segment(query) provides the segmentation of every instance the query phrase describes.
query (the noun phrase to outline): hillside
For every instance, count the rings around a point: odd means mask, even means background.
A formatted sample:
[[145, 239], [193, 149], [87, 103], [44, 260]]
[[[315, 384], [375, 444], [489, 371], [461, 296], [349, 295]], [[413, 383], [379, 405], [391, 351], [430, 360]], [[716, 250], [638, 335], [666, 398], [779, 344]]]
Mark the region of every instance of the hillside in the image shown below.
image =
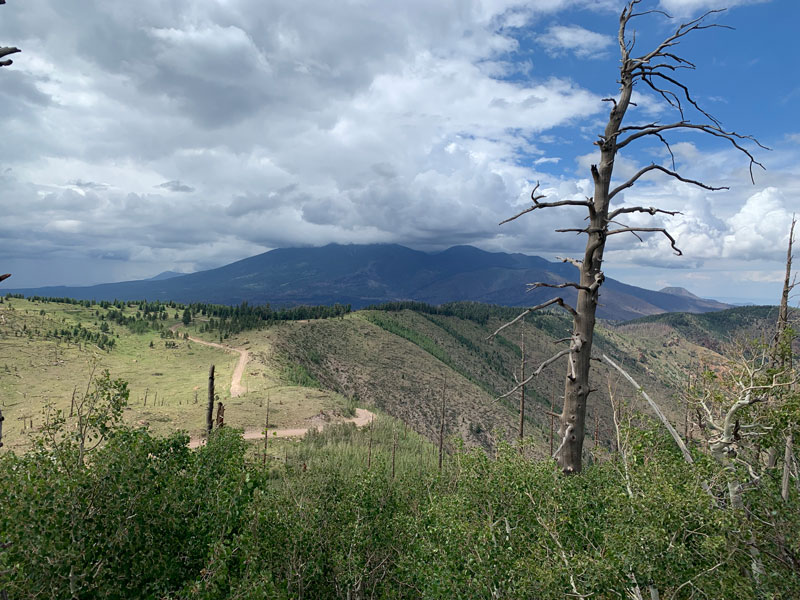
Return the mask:
[[[337, 318], [254, 323], [258, 328], [241, 331], [197, 310], [188, 328], [182, 322], [183, 307], [119, 303], [108, 306], [5, 298], [0, 307], [0, 334], [3, 340], [1, 388], [7, 422], [5, 434], [11, 448], [22, 443], [41, 426], [42, 410], [48, 402], [68, 413], [73, 391], [80, 397], [92, 370], [110, 369], [112, 376], [128, 380], [131, 400], [125, 419], [132, 424], [145, 424], [162, 434], [182, 428], [198, 435], [204, 428], [204, 399], [208, 364], [217, 364], [218, 394], [227, 407], [226, 420], [231, 425], [253, 429], [262, 425], [266, 402], [272, 400], [272, 424], [293, 427], [321, 413], [336, 414], [351, 406], [372, 407], [397, 418], [432, 441], [438, 437], [442, 395], [445, 399], [447, 435], [490, 450], [501, 439], [517, 439], [518, 392], [503, 401], [495, 399], [513, 387], [521, 365], [520, 324], [505, 330], [493, 340], [486, 339], [497, 327], [517, 314], [519, 310], [478, 304], [389, 306], [395, 310], [364, 310]], [[677, 422], [684, 411], [674, 398], [689, 372], [720, 357], [688, 340], [654, 336], [641, 340], [636, 332], [601, 327], [596, 334], [596, 353], [607, 352], [622, 363], [660, 402]], [[550, 409], [560, 412], [559, 394], [563, 383], [563, 363], [549, 367], [527, 387], [526, 432], [531, 453], [546, 454], [550, 441]], [[566, 337], [571, 323], [561, 312], [544, 312], [529, 316], [524, 324], [528, 372], [561, 349], [556, 340]], [[612, 422], [605, 368], [599, 365], [593, 377], [597, 383], [587, 421], [603, 445], [611, 438]], [[239, 396], [231, 397], [229, 381], [239, 354], [201, 345], [183, 336], [189, 335], [249, 353]], [[104, 333], [116, 342], [102, 348], [86, 337]], [[631, 390], [622, 385], [617, 396], [631, 398]], [[139, 325], [120, 325], [121, 314]]]
[[[334, 304], [349, 304], [356, 308], [389, 301], [412, 300], [435, 304], [457, 301], [471, 301], [508, 306], [530, 306], [560, 295], [573, 302], [574, 290], [557, 290], [542, 288], [527, 292], [527, 284], [534, 282], [560, 283], [575, 278], [575, 269], [570, 265], [521, 254], [491, 253], [468, 246], [456, 246], [442, 252], [429, 254], [397, 245], [330, 245], [320, 248], [292, 248], [278, 249], [211, 270], [185, 275], [173, 274], [169, 277], [83, 287], [51, 287], [8, 291], [27, 295], [102, 300], [156, 300], [188, 303], [201, 302], [235, 305], [245, 302], [280, 306]], [[607, 278], [602, 289], [598, 315], [604, 319], [625, 320], [644, 315], [678, 311], [697, 313], [722, 309], [727, 305], [690, 295], [651, 291]]]
[[[517, 314], [517, 310], [477, 306], [471, 315], [469, 305], [455, 305], [446, 310], [427, 308], [359, 311], [342, 319], [291, 324], [268, 332], [271, 346], [294, 363], [301, 364], [325, 387], [373, 406], [403, 421], [430, 439], [437, 439], [441, 393], [446, 389], [448, 433], [460, 435], [468, 445], [494, 446], [498, 436], [516, 439], [519, 392], [501, 402], [495, 399], [513, 387], [520, 370], [520, 324], [506, 330], [492, 341], [486, 339], [497, 327]], [[642, 341], [638, 336], [602, 327], [596, 332], [596, 355], [606, 352], [624, 365], [678, 423], [686, 412], [676, 397], [684, 387], [688, 374], [696, 371], [701, 363], [709, 364], [721, 360], [718, 354], [683, 339], [676, 343], [659, 335]], [[563, 362], [549, 367], [527, 387], [527, 432], [537, 455], [549, 446], [551, 405], [559, 413], [559, 397], [563, 383]], [[526, 352], [529, 373], [561, 348], [555, 341], [566, 336], [571, 323], [559, 313], [545, 312], [528, 317], [525, 324]], [[587, 419], [593, 438], [595, 425], [601, 445], [610, 439], [612, 428], [611, 407], [605, 366], [598, 364], [593, 376], [598, 388], [593, 394]], [[618, 398], [634, 399], [634, 393], [612, 376]]]
[[[753, 598], [755, 588], [746, 586], [754, 539], [763, 553], [773, 597], [796, 597], [796, 578], [780, 554], [797, 535], [797, 493], [783, 501], [773, 474], [758, 491], [762, 515], [752, 536], [726, 504], [727, 474], [702, 454], [703, 443], [690, 442], [696, 464], [687, 464], [661, 426], [634, 413], [644, 405], [620, 378], [598, 367], [594, 380], [600, 389], [590, 397], [599, 419], [599, 446], [588, 436], [586, 468], [580, 476], [562, 477], [551, 460], [529, 460], [548, 454], [543, 404], [558, 389], [564, 371], [557, 364], [530, 388], [531, 438], [524, 454], [497, 438], [513, 436], [514, 406], [492, 401], [520, 360], [515, 327], [489, 343], [485, 335], [516, 311], [477, 304], [364, 311], [323, 320], [274, 321], [260, 329], [229, 335], [208, 331], [213, 322], [199, 310], [185, 327], [178, 306], [156, 311], [147, 331], [141, 331], [147, 305], [102, 306], [10, 299], [0, 302], [0, 333], [6, 366], [0, 379], [3, 409], [11, 425], [9, 447], [0, 452], [0, 527], [3, 537], [0, 585], [12, 598], [63, 598], [79, 586], [86, 597], [118, 598], [121, 581], [134, 597], [222, 598], [360, 597], [367, 586], [379, 598], [485, 598], [487, 582], [507, 598], [564, 598], [574, 588], [598, 599], [629, 588], [633, 568], [676, 598], [689, 598], [699, 589], [708, 597]], [[657, 322], [598, 329], [598, 351], [610, 352], [663, 404], [680, 430], [681, 405], [672, 396], [692, 367], [721, 357], [684, 339], [678, 330]], [[19, 418], [50, 399], [66, 410], [71, 382], [85, 383], [90, 359], [124, 374], [133, 384], [125, 428], [112, 425], [108, 442], [92, 450], [88, 460], [75, 460], [74, 419], [46, 429], [38, 417], [27, 432], [13, 429]], [[271, 420], [315, 423], [355, 403], [373, 405], [379, 416], [367, 428], [336, 424], [297, 440], [270, 438], [270, 449], [244, 441], [236, 427], [257, 427], [265, 414], [264, 400], [271, 401]], [[192, 401], [190, 385], [204, 383], [206, 361], [215, 361], [229, 426], [216, 429], [205, 444], [192, 450], [184, 433], [204, 411]], [[526, 346], [535, 362], [552, 352], [568, 322], [560, 313], [541, 313], [525, 321]], [[184, 338], [185, 332], [249, 351], [243, 396], [230, 399], [225, 392], [233, 354]], [[471, 452], [449, 442], [440, 465], [435, 440], [441, 396], [446, 396], [446, 433], [493, 450]], [[610, 410], [606, 387], [614, 389], [623, 426], [623, 452], [607, 441]], [[141, 403], [142, 386], [159, 380], [161, 402]], [[136, 427], [146, 410], [152, 428]], [[119, 322], [112, 311], [120, 311], [133, 321]]]
[[[635, 319], [618, 325], [615, 330], [630, 334], [649, 335], [657, 333], [661, 336], [684, 339], [709, 349], [719, 352], [733, 343], [751, 340], [769, 341], [775, 329], [778, 313], [778, 306], [743, 306], [720, 311], [701, 314], [675, 313], [647, 316]], [[797, 321], [800, 317], [800, 310], [793, 308], [790, 312], [790, 321]]]
[[227, 406], [226, 423], [235, 427], [258, 427], [263, 425], [267, 398], [272, 400], [270, 423], [276, 427], [298, 426], [315, 417], [342, 413], [348, 410], [346, 399], [336, 393], [316, 387], [291, 365], [271, 359], [272, 349], [261, 342], [256, 350], [244, 335], [226, 346], [254, 351], [239, 382], [244, 392], [232, 397], [231, 384], [239, 353], [200, 344], [184, 338], [184, 333], [218, 342], [216, 335], [198, 331], [209, 321], [199, 321], [186, 328], [179, 317], [183, 307], [161, 305], [162, 311], [146, 312], [152, 305], [118, 303], [110, 306], [4, 298], [0, 304], [0, 403], [5, 419], [3, 430], [4, 450], [27, 447], [32, 437], [42, 430], [48, 407], [70, 416], [74, 399], [79, 402], [89, 385], [89, 379], [107, 369], [113, 379], [120, 378], [128, 383], [129, 401], [124, 415], [126, 424], [146, 426], [160, 436], [183, 429], [195, 437], [205, 431], [205, 410], [209, 365], [215, 364], [217, 396]]

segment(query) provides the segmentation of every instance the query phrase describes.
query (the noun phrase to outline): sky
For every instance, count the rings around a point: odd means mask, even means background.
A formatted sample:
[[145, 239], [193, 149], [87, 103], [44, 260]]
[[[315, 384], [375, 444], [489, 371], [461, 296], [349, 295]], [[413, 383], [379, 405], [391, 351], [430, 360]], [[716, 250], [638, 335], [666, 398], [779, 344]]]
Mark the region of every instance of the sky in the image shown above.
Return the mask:
[[[0, 45], [23, 49], [0, 74], [2, 160], [0, 167], [0, 271], [14, 274], [4, 286], [82, 285], [151, 277], [165, 270], [189, 272], [213, 268], [278, 247], [357, 243], [397, 243], [430, 252], [468, 243], [490, 251], [519, 252], [547, 257], [582, 255], [585, 238], [553, 229], [581, 226], [585, 212], [575, 208], [538, 210], [502, 227], [497, 223], [527, 207], [535, 183], [549, 202], [591, 196], [590, 171], [610, 107], [601, 99], [618, 94], [618, 0], [202, 0], [69, 0], [10, 0], [0, 8]], [[800, 207], [800, 50], [794, 41], [800, 10], [798, 0], [645, 0], [640, 7], [668, 12], [673, 19], [655, 13], [632, 20], [637, 51], [647, 52], [684, 22], [724, 3], [728, 11], [711, 15], [708, 22], [726, 25], [693, 33], [673, 50], [697, 66], [679, 74], [699, 103], [728, 129], [756, 136], [769, 150], [747, 145], [766, 170], [756, 168], [751, 181], [746, 157], [718, 138], [679, 132], [669, 138], [678, 172], [728, 190], [711, 192], [653, 172], [615, 198], [615, 206], [654, 206], [683, 214], [631, 217], [624, 224], [668, 228], [684, 255], [674, 256], [664, 235], [612, 236], [605, 252], [605, 275], [650, 289], [680, 285], [701, 296], [735, 302], [778, 303], [791, 218]], [[671, 166], [665, 146], [633, 143], [616, 158], [614, 182], [620, 183], [651, 162]], [[625, 123], [674, 122], [681, 117], [640, 85]], [[702, 114], [688, 112], [691, 122], [704, 122]]]

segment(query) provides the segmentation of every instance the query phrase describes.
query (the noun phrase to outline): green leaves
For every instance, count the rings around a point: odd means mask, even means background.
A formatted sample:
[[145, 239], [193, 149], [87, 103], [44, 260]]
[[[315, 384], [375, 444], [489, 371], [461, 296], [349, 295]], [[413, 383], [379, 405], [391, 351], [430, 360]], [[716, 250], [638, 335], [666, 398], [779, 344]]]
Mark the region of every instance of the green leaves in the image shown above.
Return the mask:
[[[245, 444], [238, 432], [227, 427], [214, 431], [205, 447], [190, 451], [183, 433], [160, 439], [120, 424], [126, 387], [103, 373], [88, 394], [96, 401], [85, 422], [106, 439], [78, 469], [74, 467], [79, 444], [70, 432], [25, 455], [0, 455], [0, 544], [0, 586], [13, 598], [179, 598], [183, 599], [274, 598], [563, 598], [576, 592], [598, 598], [626, 597], [635, 579], [645, 596], [652, 584], [663, 598], [750, 598], [756, 595], [749, 574], [752, 544], [760, 548], [765, 570], [763, 588], [777, 597], [797, 597], [800, 589], [787, 566], [800, 552], [800, 512], [794, 490], [788, 503], [779, 499], [780, 475], [771, 474], [748, 494], [752, 521], [742, 522], [740, 512], [728, 510], [702, 488], [705, 481], [721, 499], [725, 484], [712, 460], [699, 454], [694, 465], [686, 464], [670, 438], [646, 419], [626, 433], [631, 447], [626, 471], [619, 456], [605, 457], [574, 477], [561, 477], [553, 461], [527, 462], [512, 446], [502, 445], [492, 458], [479, 450], [458, 452], [439, 473], [431, 449], [404, 437], [397, 449], [399, 469], [393, 479], [387, 462], [397, 429], [379, 419], [373, 431], [371, 468], [366, 468], [367, 435], [353, 427], [334, 428], [294, 446], [303, 468], [287, 460], [267, 469], [245, 461]], [[53, 432], [63, 431], [63, 416], [51, 420]]]

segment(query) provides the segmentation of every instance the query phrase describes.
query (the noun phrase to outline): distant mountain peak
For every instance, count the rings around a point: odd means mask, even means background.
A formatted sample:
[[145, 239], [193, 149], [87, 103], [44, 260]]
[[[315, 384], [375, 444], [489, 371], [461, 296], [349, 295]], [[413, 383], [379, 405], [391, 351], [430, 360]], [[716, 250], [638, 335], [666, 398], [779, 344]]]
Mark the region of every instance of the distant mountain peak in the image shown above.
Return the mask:
[[662, 294], [663, 293], [700, 300], [701, 298], [682, 287], [665, 287], [659, 290]]
[[181, 276], [186, 274], [182, 273], [173, 271], [164, 271], [144, 281], [160, 281], [169, 279]]

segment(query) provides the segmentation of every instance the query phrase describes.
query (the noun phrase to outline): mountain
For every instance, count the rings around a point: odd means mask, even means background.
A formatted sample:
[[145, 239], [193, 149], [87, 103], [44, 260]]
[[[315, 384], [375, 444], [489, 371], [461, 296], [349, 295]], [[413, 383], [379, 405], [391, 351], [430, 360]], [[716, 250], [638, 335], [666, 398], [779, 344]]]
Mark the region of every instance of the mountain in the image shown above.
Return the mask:
[[704, 303], [708, 306], [710, 311], [715, 310], [723, 310], [730, 307], [730, 305], [711, 299], [700, 298], [683, 287], [665, 287], [658, 291], [660, 292], [694, 300], [700, 303]]
[[173, 271], [164, 271], [146, 280], [147, 281], [160, 281], [184, 275], [184, 273], [177, 272]]
[[658, 291], [665, 293], [674, 295], [696, 299], [700, 299], [699, 297], [692, 293], [688, 290], [682, 287], [665, 287]]
[[[576, 278], [576, 267], [522, 254], [492, 253], [469, 246], [457, 246], [438, 253], [427, 253], [396, 245], [331, 245], [325, 247], [277, 249], [215, 269], [164, 279], [122, 282], [84, 287], [52, 287], [7, 291], [28, 295], [102, 300], [125, 299], [171, 300], [179, 302], [241, 303], [284, 305], [343, 303], [358, 308], [387, 301], [414, 300], [435, 304], [457, 301], [471, 301], [510, 306], [535, 305], [558, 295], [574, 302], [576, 294], [572, 289], [556, 290], [543, 287], [527, 293], [527, 284], [534, 282], [561, 283]], [[698, 313], [721, 309], [727, 306], [692, 297], [648, 290], [607, 278], [602, 290], [598, 315], [605, 319], [626, 320], [641, 316], [677, 311]]]

